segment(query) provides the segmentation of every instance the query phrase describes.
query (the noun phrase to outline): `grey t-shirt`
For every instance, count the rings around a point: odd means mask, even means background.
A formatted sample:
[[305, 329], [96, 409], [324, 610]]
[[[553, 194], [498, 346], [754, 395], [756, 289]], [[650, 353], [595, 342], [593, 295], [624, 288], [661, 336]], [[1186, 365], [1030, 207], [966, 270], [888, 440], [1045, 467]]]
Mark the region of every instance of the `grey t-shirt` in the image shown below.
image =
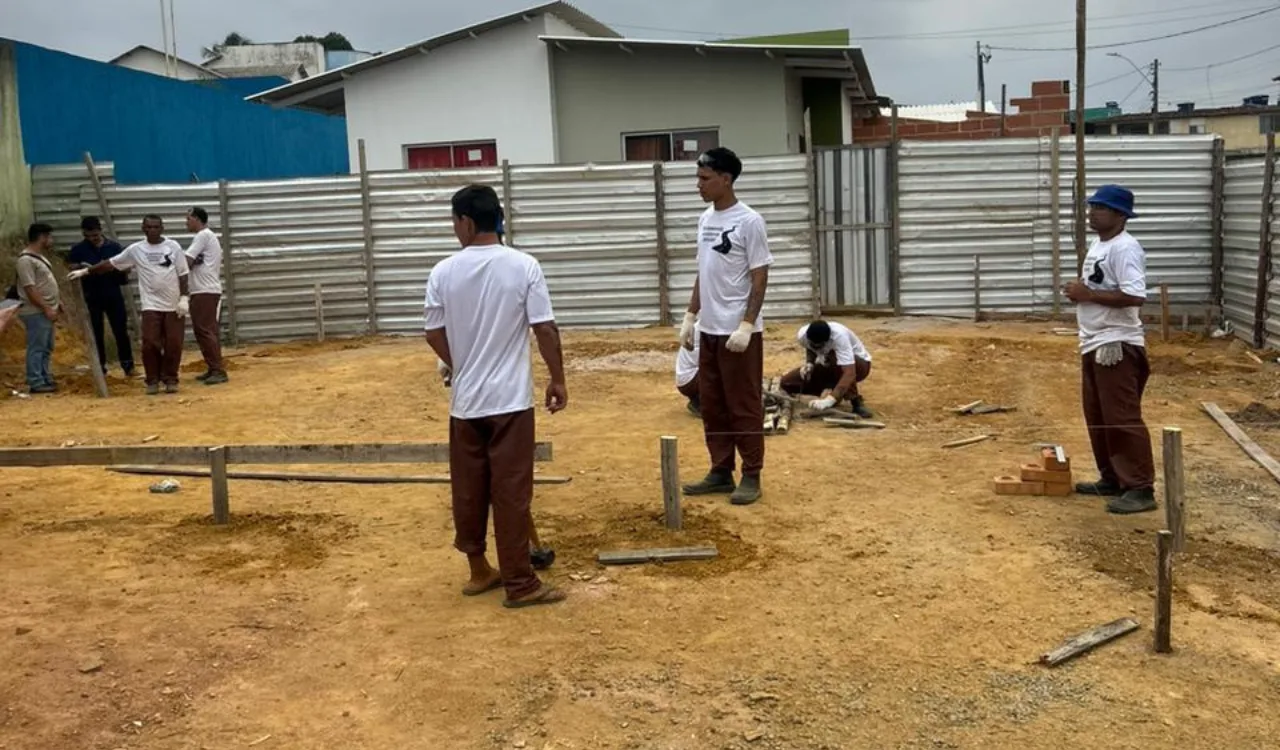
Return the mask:
[[31, 286], [35, 287], [45, 304], [57, 309], [60, 305], [59, 287], [50, 262], [42, 257], [24, 251], [16, 260], [17, 283], [18, 291], [22, 306], [19, 315], [30, 315], [41, 313], [42, 309], [32, 304], [25, 287]]

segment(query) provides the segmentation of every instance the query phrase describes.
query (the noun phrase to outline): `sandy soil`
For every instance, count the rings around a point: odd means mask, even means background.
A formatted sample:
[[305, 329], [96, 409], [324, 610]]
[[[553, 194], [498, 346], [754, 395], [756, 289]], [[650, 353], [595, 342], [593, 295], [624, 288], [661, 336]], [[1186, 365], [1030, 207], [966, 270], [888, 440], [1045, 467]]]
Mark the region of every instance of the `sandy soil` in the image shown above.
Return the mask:
[[[864, 394], [890, 427], [882, 432], [841, 431], [805, 422], [769, 441], [763, 503], [743, 510], [720, 500], [686, 500], [687, 531], [662, 532], [658, 436], [679, 435], [686, 479], [706, 469], [699, 427], [673, 391], [671, 332], [573, 333], [565, 338], [571, 373], [569, 411], [539, 420], [539, 438], [554, 441], [556, 459], [539, 470], [573, 477], [571, 485], [538, 487], [536, 513], [542, 535], [560, 554], [551, 576], [572, 598], [554, 609], [502, 610], [499, 595], [462, 599], [463, 561], [452, 549], [447, 487], [231, 483], [232, 526], [210, 526], [208, 481], [185, 478], [177, 495], [149, 494], [153, 478], [112, 475], [99, 468], [0, 469], [0, 749], [226, 748], [690, 749], [1275, 747], [1280, 699], [1280, 488], [1197, 409], [1203, 399], [1235, 412], [1255, 403], [1280, 408], [1275, 365], [1258, 366], [1225, 342], [1153, 343], [1149, 422], [1185, 428], [1190, 546], [1178, 564], [1173, 656], [1150, 652], [1154, 535], [1164, 516], [1108, 517], [1097, 500], [996, 497], [989, 480], [1030, 459], [1035, 442], [1063, 442], [1085, 478], [1091, 464], [1079, 414], [1077, 364], [1071, 338], [1053, 336], [1050, 324], [951, 324], [934, 321], [854, 321], [876, 357]], [[113, 399], [95, 400], [73, 350], [58, 358], [67, 394], [2, 401], [7, 445], [128, 444], [158, 434], [157, 444], [192, 444], [444, 440], [446, 394], [422, 342], [372, 340], [254, 348], [233, 357], [232, 384], [213, 390], [187, 383], [178, 397], [145, 398], [140, 383], [112, 380]], [[720, 547], [717, 562], [603, 570], [592, 559], [603, 548], [704, 543]], [[1143, 630], [1052, 672], [1034, 663], [1038, 655], [1077, 631], [1123, 616], [1136, 617]], [[770, 328], [766, 370], [777, 375], [796, 361], [790, 325]], [[959, 418], [946, 409], [978, 398], [1020, 407], [1012, 414]], [[1280, 432], [1264, 418], [1245, 427], [1280, 455]], [[20, 363], [7, 336], [0, 382], [20, 384]], [[999, 439], [947, 452], [941, 443], [984, 432]]]

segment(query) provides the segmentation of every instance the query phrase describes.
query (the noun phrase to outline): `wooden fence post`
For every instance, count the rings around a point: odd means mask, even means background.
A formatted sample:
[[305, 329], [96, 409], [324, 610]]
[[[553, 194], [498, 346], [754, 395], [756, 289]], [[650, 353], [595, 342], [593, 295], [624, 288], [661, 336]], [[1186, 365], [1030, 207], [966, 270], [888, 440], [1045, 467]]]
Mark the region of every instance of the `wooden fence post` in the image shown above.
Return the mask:
[[1268, 309], [1268, 292], [1272, 254], [1270, 228], [1274, 212], [1273, 193], [1275, 174], [1276, 151], [1275, 134], [1269, 133], [1266, 140], [1267, 144], [1262, 191], [1261, 215], [1256, 283], [1255, 317], [1254, 321], [1253, 344], [1255, 348], [1262, 349], [1266, 343], [1266, 321]]
[[325, 323], [322, 292], [322, 285], [318, 283], [314, 285], [314, 297], [315, 315], [316, 335], [317, 341], [321, 343], [325, 341]]
[[889, 205], [891, 226], [889, 242], [889, 252], [890, 294], [895, 314], [902, 315], [900, 253], [901, 227], [899, 189], [900, 145], [898, 122], [898, 105], [894, 102], [891, 106], [890, 137], [890, 144], [888, 148], [889, 192]]
[[96, 343], [86, 301], [79, 282], [73, 282], [69, 286], [69, 292], [72, 296], [78, 309], [76, 316], [79, 320], [81, 334], [84, 339], [86, 357], [96, 394], [101, 398], [109, 398], [109, 391], [102, 366], [98, 356]]
[[664, 507], [665, 523], [667, 530], [682, 530], [681, 491], [678, 463], [678, 438], [673, 436], [664, 436], [660, 438], [661, 444], [661, 467]]
[[1061, 171], [1061, 134], [1059, 128], [1054, 128], [1051, 136], [1050, 151], [1050, 205], [1051, 221], [1050, 230], [1053, 283], [1053, 314], [1055, 318], [1061, 314], [1062, 283], [1061, 262], [1061, 228], [1060, 205]]
[[505, 159], [502, 162], [502, 199], [504, 216], [503, 225], [505, 245], [513, 246], [515, 229], [513, 198], [512, 172], [509, 160]]
[[1185, 480], [1182, 447], [1182, 429], [1175, 427], [1164, 427], [1163, 432], [1163, 456], [1166, 526], [1173, 534], [1173, 550], [1179, 553], [1183, 551], [1185, 543]]
[[979, 322], [982, 316], [981, 309], [981, 256], [974, 256], [973, 261], [973, 281], [974, 285], [973, 296], [973, 302], [974, 306], [973, 317], [974, 322]]
[[228, 482], [227, 471], [227, 449], [224, 445], [209, 449], [209, 453], [212, 487], [212, 508], [213, 520], [215, 524], [222, 525], [228, 524], [230, 519]]
[[375, 268], [374, 243], [370, 181], [367, 163], [365, 139], [358, 139], [358, 161], [360, 181], [363, 237], [363, 256], [366, 278], [368, 324], [367, 329], [370, 336], [378, 333]]
[[653, 166], [655, 222], [659, 293], [660, 325], [665, 326], [672, 325], [670, 282], [670, 253], [665, 230], [666, 219], [665, 204], [665, 171], [663, 163], [657, 161]]
[[1173, 582], [1173, 533], [1168, 530], [1159, 530], [1157, 538], [1156, 604], [1155, 612], [1154, 649], [1157, 653], [1168, 653], [1172, 652], [1171, 637], [1171, 613]]
[[809, 209], [808, 213], [810, 244], [811, 296], [812, 315], [816, 318], [821, 315], [822, 301], [821, 264], [818, 231], [818, 195], [814, 146], [812, 133], [811, 110], [806, 108], [803, 114], [803, 123], [805, 139], [805, 161], [806, 179]]
[[221, 241], [223, 253], [222, 259], [225, 279], [224, 293], [222, 302], [227, 314], [229, 335], [232, 346], [239, 346], [240, 341], [237, 316], [235, 267], [233, 234], [229, 203], [229, 193], [227, 180], [219, 180], [218, 185], [219, 206], [221, 226]]
[[[1215, 138], [1213, 153], [1211, 239], [1211, 267], [1212, 301], [1213, 306], [1220, 310], [1223, 303], [1224, 282], [1223, 277], [1224, 254], [1223, 235], [1225, 168], [1225, 146], [1222, 137]], [[1213, 325], [1212, 319], [1207, 319], [1204, 324], [1207, 328]]]

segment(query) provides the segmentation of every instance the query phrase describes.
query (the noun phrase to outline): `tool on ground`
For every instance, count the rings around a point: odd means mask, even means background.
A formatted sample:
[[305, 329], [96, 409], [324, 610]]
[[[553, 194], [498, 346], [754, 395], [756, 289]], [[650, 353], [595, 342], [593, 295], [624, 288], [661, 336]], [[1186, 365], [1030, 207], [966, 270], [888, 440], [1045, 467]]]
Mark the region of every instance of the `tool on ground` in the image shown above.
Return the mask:
[[548, 547], [543, 547], [539, 538], [531, 511], [528, 517], [530, 541], [530, 554], [532, 564], [535, 570], [546, 570], [554, 564], [556, 557], [555, 549]]

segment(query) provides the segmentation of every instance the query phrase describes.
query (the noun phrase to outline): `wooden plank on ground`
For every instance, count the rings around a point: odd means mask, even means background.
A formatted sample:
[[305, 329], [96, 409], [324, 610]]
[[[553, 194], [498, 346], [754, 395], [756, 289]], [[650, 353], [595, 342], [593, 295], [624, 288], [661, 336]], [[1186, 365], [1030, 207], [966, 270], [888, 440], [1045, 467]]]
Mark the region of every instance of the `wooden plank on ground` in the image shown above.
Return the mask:
[[614, 565], [637, 564], [652, 562], [667, 562], [709, 560], [718, 557], [718, 550], [712, 546], [700, 547], [664, 548], [626, 550], [599, 552], [596, 560], [603, 565]]
[[1203, 402], [1202, 407], [1208, 414], [1251, 458], [1265, 469], [1276, 481], [1280, 483], [1280, 464], [1246, 434], [1216, 403], [1208, 402]]
[[[319, 483], [362, 484], [451, 484], [451, 478], [447, 475], [353, 475], [280, 472], [233, 471], [226, 472], [227, 479]], [[211, 470], [198, 468], [182, 468], [169, 466], [121, 465], [106, 467], [107, 471], [122, 474], [156, 476], [209, 477]], [[534, 475], [534, 485], [555, 485], [571, 483], [572, 477]]]
[[[411, 463], [447, 463], [449, 459], [448, 445], [437, 443], [397, 443], [389, 444], [248, 445], [227, 446], [227, 464], [314, 464], [337, 463], [392, 464]], [[208, 446], [82, 446], [63, 448], [0, 448], [0, 467], [47, 467], [52, 466], [142, 464], [202, 466], [208, 464]], [[535, 445], [534, 461], [552, 461], [552, 443], [541, 442]]]
[[979, 443], [987, 440], [994, 439], [994, 435], [981, 435], [957, 440], [946, 443], [940, 447], [947, 449], [957, 448]]
[[1070, 638], [1057, 648], [1044, 654], [1040, 658], [1041, 663], [1051, 667], [1064, 663], [1101, 645], [1137, 630], [1140, 624], [1130, 618], [1122, 618], [1084, 632]]
[[885, 429], [887, 425], [881, 422], [854, 418], [846, 418], [826, 417], [821, 421], [828, 426], [849, 429]]

